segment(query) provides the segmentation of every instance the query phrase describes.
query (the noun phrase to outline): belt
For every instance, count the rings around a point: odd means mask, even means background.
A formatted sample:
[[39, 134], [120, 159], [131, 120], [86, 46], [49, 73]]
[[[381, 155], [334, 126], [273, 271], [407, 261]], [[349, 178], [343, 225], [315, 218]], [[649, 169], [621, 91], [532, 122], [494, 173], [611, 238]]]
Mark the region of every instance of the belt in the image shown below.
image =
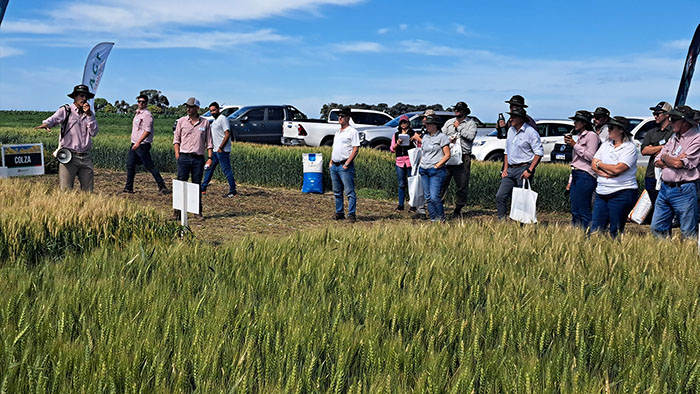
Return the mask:
[[530, 162], [524, 162], [526, 163], [511, 164], [507, 165], [511, 168], [516, 168], [524, 166], [528, 166], [532, 163]]
[[87, 156], [91, 153], [89, 152], [79, 152], [71, 150], [70, 150], [72, 155], [81, 157], [86, 156]]
[[339, 161], [332, 161], [333, 165], [344, 165], [347, 161], [347, 159]]
[[691, 181], [685, 181], [671, 182], [663, 181], [663, 185], [664, 184], [670, 187], [680, 187], [685, 184], [691, 183], [695, 183], [697, 181], [693, 180]]
[[195, 158], [203, 158], [204, 156], [205, 155], [200, 155], [195, 153], [185, 152], [180, 152], [181, 155], [189, 156]]

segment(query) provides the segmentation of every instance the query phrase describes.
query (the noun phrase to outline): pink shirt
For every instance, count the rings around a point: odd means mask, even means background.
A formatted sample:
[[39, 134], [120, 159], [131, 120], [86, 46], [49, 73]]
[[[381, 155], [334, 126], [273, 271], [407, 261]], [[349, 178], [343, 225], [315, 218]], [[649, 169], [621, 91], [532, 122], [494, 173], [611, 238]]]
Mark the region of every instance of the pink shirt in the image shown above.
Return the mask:
[[148, 136], [141, 142], [151, 144], [153, 140], [153, 117], [149, 110], [143, 109], [145, 110], [136, 110], [132, 125], [131, 142], [135, 143], [139, 141], [144, 132], [148, 132]]
[[201, 116], [195, 124], [191, 123], [188, 115], [178, 119], [174, 135], [173, 144], [180, 144], [180, 153], [194, 153], [200, 155], [204, 155], [206, 149], [213, 149], [213, 145], [211, 131], [209, 122]]
[[[92, 146], [91, 137], [97, 136], [99, 129], [94, 114], [89, 116], [78, 109], [74, 103], [69, 106], [70, 112], [66, 126], [67, 130], [64, 135], [60, 137], [60, 145], [72, 151], [80, 153], [85, 153], [91, 150]], [[65, 119], [66, 115], [66, 111], [62, 106], [51, 116], [42, 122], [51, 128], [62, 123]]]
[[679, 137], [675, 133], [665, 145], [656, 157], [655, 163], [660, 163], [662, 155], [668, 155], [675, 158], [681, 154], [685, 154], [688, 156], [680, 160], [683, 162], [683, 168], [678, 169], [669, 167], [663, 168], [661, 175], [662, 180], [668, 182], [692, 181], [700, 178], [700, 172], [697, 167], [700, 163], [700, 132], [696, 126], [684, 133]]
[[600, 140], [598, 134], [593, 131], [584, 130], [580, 135], [577, 142], [573, 147], [573, 157], [571, 163], [573, 168], [584, 171], [595, 177], [596, 177], [596, 173], [592, 170], [591, 163], [600, 145]]

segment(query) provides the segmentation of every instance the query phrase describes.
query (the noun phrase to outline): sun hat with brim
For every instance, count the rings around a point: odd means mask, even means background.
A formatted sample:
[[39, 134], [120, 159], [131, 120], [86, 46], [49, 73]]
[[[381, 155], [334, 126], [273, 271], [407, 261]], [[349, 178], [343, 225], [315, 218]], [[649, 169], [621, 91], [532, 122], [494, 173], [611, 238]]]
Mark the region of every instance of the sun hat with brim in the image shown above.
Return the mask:
[[571, 117], [568, 119], [584, 121], [583, 122], [588, 124], [592, 124], [592, 117], [593, 117], [592, 113], [586, 110], [578, 110], [580, 111], [576, 111], [575, 115]]
[[610, 112], [607, 108], [603, 107], [597, 107], [593, 113], [593, 117], [610, 117]]
[[697, 114], [697, 112], [690, 107], [685, 105], [683, 105], [675, 108], [668, 112], [672, 121], [680, 119], [684, 120], [693, 126], [697, 126], [699, 124], [700, 120]]
[[74, 98], [79, 94], [85, 94], [89, 100], [95, 97], [94, 93], [90, 92], [89, 87], [83, 84], [82, 84], [75, 86], [72, 93], [68, 94], [68, 97], [73, 98]]
[[624, 117], [620, 116], [615, 116], [609, 120], [607, 123], [608, 127], [612, 126], [616, 126], [620, 128], [629, 136], [631, 136], [630, 123], [628, 119]]
[[472, 112], [471, 111], [468, 106], [465, 102], [459, 101], [461, 102], [456, 103], [454, 107], [453, 107], [455, 112], [459, 111], [464, 113], [464, 114], [468, 115]]
[[526, 120], [528, 117], [526, 110], [523, 108], [517, 108], [509, 112], [507, 112], [511, 117], [516, 116]]
[[504, 102], [506, 103], [523, 108], [529, 107], [525, 104], [525, 100], [523, 96], [519, 95], [513, 95], [510, 100]]
[[425, 117], [425, 124], [434, 124], [438, 125], [440, 124], [440, 120], [438, 117], [431, 115]]
[[423, 114], [422, 116], [424, 117], [429, 116], [433, 116], [435, 115], [435, 111], [432, 109], [426, 109]]
[[655, 113], [657, 112], [666, 113], [666, 114], [670, 112], [673, 108], [668, 102], [662, 101], [661, 101], [654, 107], [650, 107], [649, 109]]

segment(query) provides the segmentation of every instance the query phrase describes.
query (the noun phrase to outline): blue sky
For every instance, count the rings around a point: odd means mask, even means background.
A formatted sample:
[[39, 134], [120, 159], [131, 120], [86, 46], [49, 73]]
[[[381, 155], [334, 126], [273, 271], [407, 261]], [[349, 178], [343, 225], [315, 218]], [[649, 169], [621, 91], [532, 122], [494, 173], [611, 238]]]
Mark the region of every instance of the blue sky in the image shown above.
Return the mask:
[[[674, 101], [689, 42], [700, 18], [700, 0], [677, 0], [671, 8], [657, 1], [522, 2], [425, 1], [331, 0], [201, 0], [196, 2], [176, 0], [92, 0], [10, 0], [0, 33], [0, 109], [30, 109], [51, 110], [70, 100], [65, 96], [81, 79], [85, 59], [92, 46], [101, 41], [115, 41], [97, 96], [110, 100], [124, 99], [132, 104], [141, 89], [159, 89], [176, 105], [195, 95], [203, 104], [214, 100], [231, 104], [290, 104], [316, 118], [323, 103], [406, 103], [451, 105], [464, 99], [482, 120], [491, 121], [508, 108], [504, 101], [514, 94], [524, 95], [534, 117], [566, 117], [578, 110], [606, 106], [616, 115], [646, 115], [659, 100]], [[693, 82], [687, 104], [700, 108], [700, 79]]]

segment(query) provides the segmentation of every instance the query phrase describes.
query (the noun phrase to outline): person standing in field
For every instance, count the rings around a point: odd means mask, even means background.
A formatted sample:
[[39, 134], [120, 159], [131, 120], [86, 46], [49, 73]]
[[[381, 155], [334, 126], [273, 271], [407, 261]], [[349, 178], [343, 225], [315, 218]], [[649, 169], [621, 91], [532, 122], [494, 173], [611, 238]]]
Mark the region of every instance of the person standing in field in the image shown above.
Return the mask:
[[646, 156], [649, 156], [649, 160], [645, 175], [645, 188], [652, 203], [652, 208], [646, 218], [653, 218], [653, 212], [657, 196], [658, 196], [655, 160], [657, 155], [673, 135], [673, 126], [671, 125], [669, 112], [672, 110], [671, 104], [663, 101], [651, 108], [657, 126], [647, 132], [641, 145], [641, 153]]
[[329, 163], [330, 172], [335, 200], [335, 220], [341, 220], [345, 219], [344, 210], [344, 202], [343, 193], [348, 197], [348, 219], [351, 223], [356, 221], [355, 167], [354, 162], [359, 150], [360, 144], [359, 134], [357, 130], [349, 124], [351, 117], [351, 108], [341, 108], [338, 113], [339, 129], [335, 134], [333, 142], [331, 159]]
[[594, 121], [594, 131], [598, 134], [601, 144], [605, 142], [608, 139], [609, 129], [607, 124], [610, 120], [610, 112], [607, 108], [603, 107], [597, 107], [593, 113]]
[[656, 209], [652, 218], [651, 231], [657, 237], [669, 236], [671, 231], [671, 225], [674, 215], [678, 217], [682, 236], [688, 238], [696, 238], [698, 229], [698, 203], [697, 182], [700, 177], [700, 171], [697, 167], [700, 163], [700, 133], [697, 115], [693, 109], [685, 105], [677, 107], [669, 112], [674, 134], [658, 153], [654, 163], [657, 167], [662, 169], [661, 177], [662, 183], [656, 202]]
[[123, 192], [128, 193], [134, 193], [134, 181], [137, 165], [142, 164], [152, 175], [158, 187], [159, 192], [163, 194], [168, 194], [169, 192], [161, 175], [154, 165], [150, 152], [153, 140], [154, 124], [153, 116], [147, 108], [148, 102], [148, 97], [142, 94], [137, 97], [137, 109], [132, 123], [131, 144], [127, 159], [127, 177], [125, 186]]
[[572, 225], [586, 230], [589, 226], [592, 218], [591, 201], [597, 184], [595, 171], [591, 168], [591, 163], [599, 147], [600, 141], [597, 134], [593, 131], [592, 114], [585, 110], [579, 110], [574, 116], [568, 118], [574, 120], [574, 132], [579, 135], [576, 140], [569, 134], [565, 135], [564, 140], [565, 144], [571, 146], [573, 151], [571, 164], [572, 168], [570, 190], [570, 200], [572, 219]]
[[421, 146], [422, 154], [419, 171], [430, 218], [433, 222], [445, 220], [444, 209], [441, 194], [442, 188], [447, 172], [445, 165], [450, 156], [449, 142], [449, 137], [442, 133], [439, 127], [440, 119], [436, 116], [428, 116], [425, 118], [426, 132], [418, 140]]
[[637, 162], [637, 152], [635, 144], [631, 140], [631, 134], [629, 130], [630, 122], [623, 116], [614, 116], [608, 123], [608, 137], [605, 142], [602, 142], [592, 161], [592, 167], [598, 176], [592, 218], [591, 232], [602, 231], [609, 227], [609, 233], [614, 238], [619, 234], [623, 233], [628, 216], [638, 198], [638, 187], [636, 178]]
[[471, 112], [469, 108], [465, 102], [460, 101], [454, 107], [455, 117], [446, 121], [442, 128], [442, 132], [450, 139], [451, 144], [459, 140], [461, 147], [461, 155], [462, 163], [458, 165], [445, 165], [447, 173], [442, 187], [441, 198], [444, 201], [451, 179], [454, 178], [456, 186], [456, 200], [452, 218], [459, 218], [462, 214], [462, 209], [467, 203], [470, 176], [472, 143], [477, 133], [477, 126], [474, 120], [467, 117]]
[[206, 193], [206, 190], [210, 182], [217, 165], [221, 164], [221, 169], [227, 179], [229, 185], [229, 189], [227, 193], [222, 196], [225, 198], [232, 198], [237, 194], [233, 171], [231, 165], [230, 159], [231, 147], [231, 133], [228, 118], [225, 116], [221, 116], [220, 107], [217, 102], [212, 102], [209, 106], [210, 113], [214, 118], [211, 127], [212, 138], [215, 149], [212, 160], [212, 164], [205, 172], [201, 188], [202, 193]]
[[[177, 163], [177, 180], [187, 182], [191, 176], [192, 182], [201, 185], [205, 162], [205, 150], [208, 155], [206, 162], [207, 166], [212, 164], [213, 148], [212, 136], [209, 122], [205, 119], [199, 116], [200, 101], [191, 96], [185, 104], [187, 107], [187, 115], [178, 119], [175, 127], [173, 143], [175, 156]], [[180, 217], [179, 210], [175, 210], [174, 216], [176, 220]], [[203, 218], [201, 212], [198, 217]], [[201, 211], [201, 200], [200, 198], [200, 213]]]
[[415, 133], [411, 127], [408, 116], [404, 115], [400, 117], [398, 129], [393, 135], [390, 148], [391, 152], [395, 152], [395, 163], [398, 185], [398, 204], [395, 210], [399, 212], [404, 210], [404, 204], [407, 191], [408, 181], [408, 177], [411, 173], [412, 169], [408, 154], [409, 150], [417, 147], [414, 137]]
[[504, 167], [501, 174], [501, 182], [496, 197], [497, 213], [498, 219], [505, 219], [507, 212], [507, 206], [512, 194], [512, 190], [515, 186], [522, 187], [524, 180], [533, 181], [535, 169], [539, 163], [544, 153], [542, 143], [537, 130], [527, 123], [528, 115], [524, 108], [516, 108], [509, 113], [511, 126], [508, 130], [504, 159]]
[[89, 90], [88, 86], [82, 84], [74, 87], [73, 92], [67, 95], [75, 101], [71, 105], [66, 104], [60, 108], [52, 115], [34, 129], [48, 129], [61, 124], [59, 147], [68, 149], [72, 155], [70, 160], [67, 164], [59, 163], [59, 182], [61, 191], [73, 189], [75, 178], [78, 177], [82, 191], [92, 192], [94, 187], [94, 173], [91, 155], [92, 143], [92, 138], [98, 134], [99, 130], [95, 115], [87, 100], [94, 98], [94, 94]]

